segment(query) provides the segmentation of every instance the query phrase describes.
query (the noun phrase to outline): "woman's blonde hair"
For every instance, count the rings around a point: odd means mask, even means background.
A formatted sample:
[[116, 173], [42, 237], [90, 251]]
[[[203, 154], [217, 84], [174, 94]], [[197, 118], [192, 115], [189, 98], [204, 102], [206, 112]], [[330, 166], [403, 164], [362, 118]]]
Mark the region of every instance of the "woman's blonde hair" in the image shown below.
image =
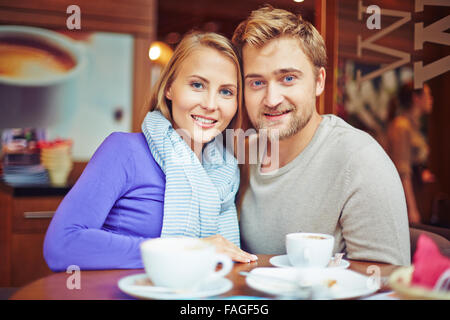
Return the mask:
[[210, 32], [200, 32], [194, 31], [185, 35], [176, 48], [168, 64], [164, 67], [158, 80], [153, 89], [149, 105], [149, 111], [159, 110], [167, 119], [173, 123], [171, 105], [171, 101], [166, 98], [165, 94], [173, 82], [179, 71], [180, 67], [186, 59], [192, 52], [201, 47], [206, 47], [214, 49], [230, 59], [236, 67], [237, 73], [237, 111], [227, 128], [237, 129], [241, 127], [243, 118], [242, 111], [242, 79], [240, 65], [240, 61], [236, 52], [230, 41], [225, 37], [219, 34]]
[[263, 46], [271, 40], [284, 36], [289, 36], [298, 39], [300, 46], [312, 64], [316, 67], [316, 71], [321, 67], [326, 67], [327, 61], [326, 48], [323, 38], [313, 25], [307, 21], [303, 20], [302, 15], [296, 15], [288, 11], [274, 8], [269, 4], [257, 10], [253, 11], [247, 19], [238, 25], [233, 35], [232, 42], [238, 50], [238, 54], [242, 57], [242, 48], [246, 45], [259, 48]]

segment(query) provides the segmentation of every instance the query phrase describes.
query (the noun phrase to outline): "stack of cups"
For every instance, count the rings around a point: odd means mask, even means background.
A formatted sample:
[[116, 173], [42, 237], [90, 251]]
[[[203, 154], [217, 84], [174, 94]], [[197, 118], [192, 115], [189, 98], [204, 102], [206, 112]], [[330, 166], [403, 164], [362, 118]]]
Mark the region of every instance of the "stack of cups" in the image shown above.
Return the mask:
[[48, 171], [50, 179], [52, 185], [61, 186], [66, 184], [68, 176], [71, 171], [73, 167], [73, 163], [71, 155], [72, 140], [62, 140], [58, 139], [51, 142], [41, 142], [39, 143], [41, 150], [41, 163]]

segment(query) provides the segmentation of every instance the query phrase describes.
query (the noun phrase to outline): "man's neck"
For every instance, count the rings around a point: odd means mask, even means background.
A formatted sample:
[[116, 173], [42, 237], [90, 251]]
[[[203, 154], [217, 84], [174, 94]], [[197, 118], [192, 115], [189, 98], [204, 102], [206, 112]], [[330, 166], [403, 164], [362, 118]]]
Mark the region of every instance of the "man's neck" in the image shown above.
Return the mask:
[[[297, 157], [308, 145], [312, 139], [316, 131], [322, 120], [322, 116], [315, 112], [306, 126], [301, 130], [294, 135], [290, 137], [283, 139], [278, 142], [279, 146], [278, 157], [278, 169], [286, 165]], [[267, 152], [262, 162], [261, 169], [262, 172], [269, 172], [274, 170], [272, 160], [274, 155], [271, 154], [272, 147], [269, 139], [268, 143]]]

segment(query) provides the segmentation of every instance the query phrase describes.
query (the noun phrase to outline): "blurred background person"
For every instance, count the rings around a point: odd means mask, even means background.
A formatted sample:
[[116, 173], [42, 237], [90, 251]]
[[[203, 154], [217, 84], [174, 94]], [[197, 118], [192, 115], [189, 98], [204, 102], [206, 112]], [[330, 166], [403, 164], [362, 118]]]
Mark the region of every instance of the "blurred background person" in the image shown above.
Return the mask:
[[397, 96], [392, 102], [389, 115], [389, 122], [387, 132], [387, 151], [397, 168], [403, 185], [408, 209], [409, 223], [417, 224], [422, 222], [422, 218], [418, 207], [417, 196], [425, 183], [430, 183], [435, 181], [435, 177], [427, 167], [426, 167], [429, 153], [429, 149], [426, 137], [421, 130], [421, 121], [423, 116], [431, 113], [433, 106], [433, 100], [430, 88], [426, 83], [422, 89], [414, 89], [413, 82], [407, 82], [400, 88]]

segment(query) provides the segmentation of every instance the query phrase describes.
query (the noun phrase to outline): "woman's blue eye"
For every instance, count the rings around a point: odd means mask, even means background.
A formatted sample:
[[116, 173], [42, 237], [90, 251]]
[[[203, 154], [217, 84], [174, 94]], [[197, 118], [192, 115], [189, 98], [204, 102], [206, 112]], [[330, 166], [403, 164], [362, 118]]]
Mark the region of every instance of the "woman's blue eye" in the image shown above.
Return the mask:
[[201, 83], [197, 82], [193, 82], [191, 85], [196, 89], [202, 89], [203, 87], [203, 85]]
[[223, 89], [219, 91], [221, 92], [220, 93], [224, 95], [229, 96], [233, 95], [233, 92], [231, 90], [227, 89]]

